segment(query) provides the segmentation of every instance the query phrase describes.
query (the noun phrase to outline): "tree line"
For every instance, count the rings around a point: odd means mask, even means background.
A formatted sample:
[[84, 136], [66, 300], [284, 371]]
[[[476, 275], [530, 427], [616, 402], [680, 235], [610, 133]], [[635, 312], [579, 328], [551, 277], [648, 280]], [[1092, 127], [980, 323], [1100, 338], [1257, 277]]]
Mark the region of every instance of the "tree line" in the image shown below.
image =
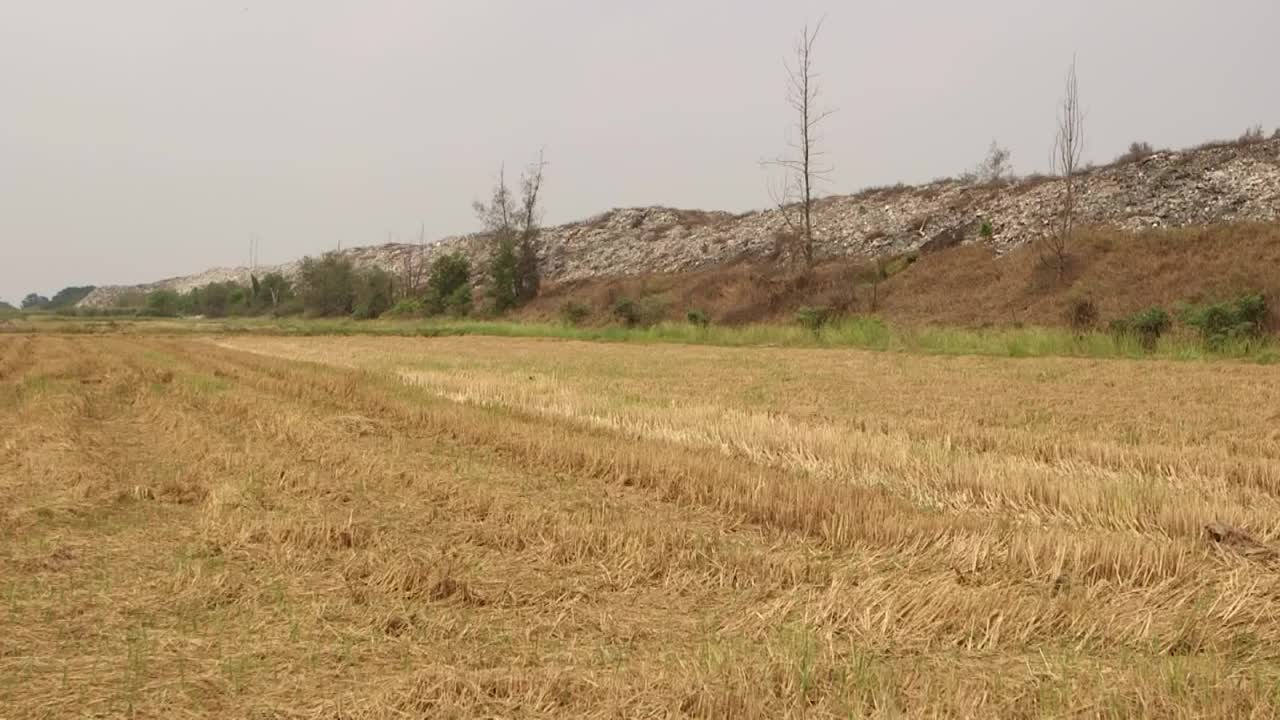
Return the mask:
[[[249, 275], [248, 282], [227, 281], [213, 282], [184, 291], [162, 288], [146, 292], [134, 290], [120, 294], [110, 309], [76, 308], [77, 303], [96, 288], [90, 286], [66, 288], [50, 299], [32, 292], [22, 302], [23, 311], [55, 311], [70, 314], [133, 314], [157, 317], [203, 316], [208, 318], [267, 316], [349, 317], [368, 320], [388, 314], [405, 317], [442, 315], [465, 316], [476, 313], [503, 314], [536, 298], [540, 287], [538, 248], [542, 214], [541, 197], [547, 163], [542, 153], [522, 172], [518, 192], [507, 185], [505, 167], [501, 169], [488, 201], [473, 203], [487, 250], [487, 264], [477, 269], [462, 253], [439, 253], [428, 263], [427, 246], [422, 242], [409, 248], [400, 268], [360, 267], [337, 251], [303, 259], [292, 279], [279, 272]], [[475, 297], [476, 288], [482, 289], [481, 300]]]

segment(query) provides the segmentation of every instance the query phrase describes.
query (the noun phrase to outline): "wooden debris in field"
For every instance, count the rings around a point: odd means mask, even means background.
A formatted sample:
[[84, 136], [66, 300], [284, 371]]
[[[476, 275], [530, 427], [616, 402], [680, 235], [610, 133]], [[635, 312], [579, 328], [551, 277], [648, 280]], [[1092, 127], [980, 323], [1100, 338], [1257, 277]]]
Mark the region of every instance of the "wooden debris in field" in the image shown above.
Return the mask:
[[1212, 542], [1222, 546], [1228, 547], [1251, 559], [1261, 561], [1269, 561], [1275, 559], [1278, 552], [1273, 548], [1253, 538], [1246, 530], [1221, 522], [1213, 522], [1205, 525], [1205, 532], [1208, 539]]

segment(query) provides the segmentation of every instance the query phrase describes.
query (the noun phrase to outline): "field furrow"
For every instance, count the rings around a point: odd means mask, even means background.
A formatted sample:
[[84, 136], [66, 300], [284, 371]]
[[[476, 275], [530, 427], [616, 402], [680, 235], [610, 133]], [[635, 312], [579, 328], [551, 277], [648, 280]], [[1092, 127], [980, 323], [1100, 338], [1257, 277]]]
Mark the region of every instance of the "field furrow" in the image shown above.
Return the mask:
[[[1280, 703], [1280, 437], [1269, 425], [1280, 383], [1265, 367], [928, 358], [848, 352], [628, 347], [514, 340], [357, 338], [191, 338], [0, 336], [0, 583], [0, 703], [16, 716], [335, 717], [616, 716], [1271, 717]], [[1248, 533], [1213, 539], [1206, 525]]]

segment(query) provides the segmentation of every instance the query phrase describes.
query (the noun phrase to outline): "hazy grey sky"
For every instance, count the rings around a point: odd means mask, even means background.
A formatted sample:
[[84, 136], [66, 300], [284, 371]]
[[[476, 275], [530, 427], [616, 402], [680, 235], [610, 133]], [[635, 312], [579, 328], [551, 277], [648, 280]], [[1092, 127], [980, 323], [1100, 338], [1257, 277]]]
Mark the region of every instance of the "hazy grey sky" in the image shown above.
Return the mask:
[[29, 290], [50, 294], [68, 284], [134, 283], [246, 261], [249, 235], [261, 235], [261, 262], [279, 262], [333, 248], [415, 237], [421, 223], [430, 238], [476, 229], [469, 202], [484, 195], [502, 161], [512, 174], [544, 146], [550, 163], [546, 193], [547, 222], [569, 221], [614, 207], [655, 204], [741, 211], [769, 204], [759, 159], [780, 150], [787, 122], [782, 61], [803, 23], [827, 15], [817, 59], [835, 115], [824, 128], [835, 169], [828, 193], [953, 174], [978, 162], [993, 137], [1010, 148], [1021, 173], [1046, 167], [1062, 75], [1075, 51], [1088, 119], [1088, 159], [1110, 160], [1136, 138], [1171, 147], [1239, 134], [1247, 125], [1279, 126], [1280, 3], [1275, 0], [1084, 0], [1053, 4], [1028, 0], [915, 1], [644, 0], [418, 0], [0, 0], [0, 298], [16, 301]]

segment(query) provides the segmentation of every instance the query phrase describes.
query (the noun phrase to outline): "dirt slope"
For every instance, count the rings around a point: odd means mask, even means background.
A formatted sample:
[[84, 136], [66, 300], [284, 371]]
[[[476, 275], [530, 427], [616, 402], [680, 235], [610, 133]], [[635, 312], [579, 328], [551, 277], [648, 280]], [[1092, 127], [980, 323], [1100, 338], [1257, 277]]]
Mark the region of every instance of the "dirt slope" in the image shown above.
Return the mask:
[[876, 312], [893, 321], [974, 326], [1027, 324], [1054, 325], [1063, 323], [1067, 304], [1077, 297], [1093, 298], [1105, 321], [1154, 305], [1229, 297], [1246, 292], [1262, 292], [1280, 301], [1280, 223], [1225, 225], [1202, 229], [1154, 230], [1131, 234], [1105, 229], [1086, 230], [1071, 247], [1071, 265], [1062, 281], [1041, 260], [1039, 245], [1031, 244], [999, 256], [989, 247], [969, 244], [921, 254], [908, 266], [905, 256], [888, 267], [900, 270], [874, 288], [874, 267], [863, 259], [834, 260], [821, 265], [809, 279], [767, 264], [744, 262], [707, 270], [563, 283], [551, 286], [523, 312], [527, 319], [555, 319], [567, 303], [581, 304], [591, 311], [590, 323], [612, 321], [612, 308], [621, 299], [641, 300], [668, 319], [682, 319], [689, 309], [701, 309], [719, 323], [788, 320], [800, 306], [823, 305], [852, 312]]

